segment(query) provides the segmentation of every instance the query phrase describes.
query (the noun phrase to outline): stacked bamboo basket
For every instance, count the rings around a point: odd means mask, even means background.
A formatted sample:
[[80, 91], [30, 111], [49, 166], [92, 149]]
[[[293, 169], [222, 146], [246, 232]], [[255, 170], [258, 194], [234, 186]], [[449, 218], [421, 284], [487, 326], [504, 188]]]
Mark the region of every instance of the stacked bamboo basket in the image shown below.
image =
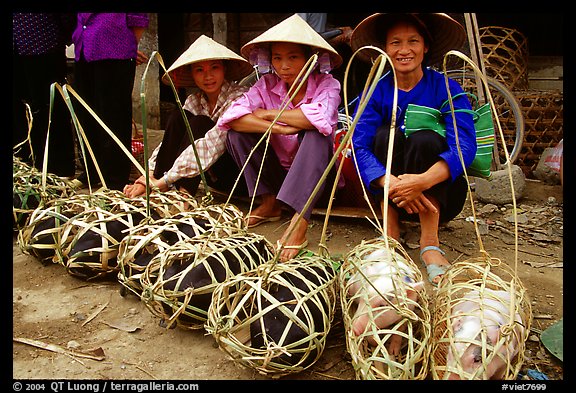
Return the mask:
[[563, 92], [554, 90], [536, 90], [530, 88], [528, 74], [529, 47], [527, 38], [520, 32], [514, 29], [498, 26], [488, 26], [479, 28], [480, 39], [482, 44], [483, 59], [487, 75], [492, 77], [501, 82], [510, 89], [517, 100], [524, 115], [525, 124], [524, 137], [521, 150], [515, 164], [521, 167], [526, 175], [530, 175], [537, 165], [545, 149], [555, 147], [563, 138]]

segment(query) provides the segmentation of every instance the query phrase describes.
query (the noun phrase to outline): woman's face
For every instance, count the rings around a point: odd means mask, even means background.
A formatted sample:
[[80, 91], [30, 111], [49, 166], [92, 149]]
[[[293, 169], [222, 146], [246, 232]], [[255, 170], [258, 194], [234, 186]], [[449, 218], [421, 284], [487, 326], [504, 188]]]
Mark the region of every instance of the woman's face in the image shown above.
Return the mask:
[[223, 60], [206, 60], [208, 61], [203, 61], [192, 64], [192, 75], [195, 82], [198, 87], [207, 94], [219, 94], [225, 79], [225, 68]]
[[419, 33], [416, 27], [411, 24], [404, 22], [401, 22], [391, 27], [386, 36], [385, 51], [391, 59], [396, 72], [405, 74], [421, 70], [421, 65], [424, 59], [424, 55], [428, 52], [428, 48], [425, 43], [424, 37]]
[[277, 75], [290, 86], [293, 84], [296, 78], [308, 60], [306, 56], [304, 46], [299, 44], [279, 42], [271, 44], [271, 63]]

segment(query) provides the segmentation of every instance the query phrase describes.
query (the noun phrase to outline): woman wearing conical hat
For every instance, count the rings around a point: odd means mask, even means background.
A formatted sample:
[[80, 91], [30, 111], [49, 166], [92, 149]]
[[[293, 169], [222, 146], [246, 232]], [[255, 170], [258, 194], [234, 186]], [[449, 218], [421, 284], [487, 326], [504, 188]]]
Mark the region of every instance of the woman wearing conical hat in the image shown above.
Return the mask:
[[[333, 154], [333, 136], [337, 123], [338, 107], [340, 103], [340, 83], [327, 71], [340, 65], [342, 60], [338, 53], [298, 15], [294, 14], [243, 46], [241, 50], [242, 55], [257, 62], [260, 71], [271, 71], [260, 78], [243, 97], [238, 100], [223, 114], [218, 123], [221, 128], [228, 129], [228, 148], [239, 167], [243, 167], [249, 154], [277, 116], [292, 85], [297, 83], [296, 78], [314, 52], [319, 55], [318, 66], [308, 77], [271, 129], [270, 145], [264, 157], [265, 144], [261, 143], [255, 150], [244, 171], [244, 175], [250, 196], [261, 196], [261, 204], [247, 216], [247, 227], [254, 227], [264, 222], [280, 220], [283, 206], [290, 208], [294, 213], [290, 224], [279, 240], [280, 261], [286, 261], [297, 255], [299, 251], [307, 246], [306, 232], [312, 209], [324, 190], [324, 184], [318, 192], [312, 204], [305, 212], [304, 207], [323, 174]], [[262, 159], [265, 161], [261, 175], [260, 170]]]
[[[450, 110], [445, 117], [446, 137], [426, 128], [405, 137], [404, 121], [408, 103], [439, 109], [448, 98], [444, 76], [426, 65], [438, 63], [450, 49], [460, 49], [466, 39], [464, 28], [447, 14], [373, 14], [358, 24], [351, 36], [351, 44], [354, 51], [365, 46], [375, 46], [383, 49], [389, 57], [396, 74], [398, 86], [398, 95], [389, 196], [387, 234], [398, 241], [400, 237], [400, 220], [418, 221], [421, 227], [420, 248], [420, 259], [427, 269], [429, 281], [436, 286], [450, 264], [439, 247], [439, 223], [451, 220], [462, 210], [467, 194], [467, 186], [458, 152]], [[392, 72], [388, 72], [379, 82], [355, 128], [353, 142], [360, 175], [366, 187], [384, 207], [383, 190], [385, 178], [389, 135], [395, 86]], [[460, 148], [467, 167], [473, 161], [476, 151], [475, 131], [472, 116], [467, 113], [456, 113]], [[453, 99], [456, 109], [470, 109], [470, 103], [465, 96]], [[463, 88], [453, 80], [449, 80], [452, 97], [461, 92]], [[374, 57], [379, 53], [367, 50], [358, 52], [367, 58]]]
[[[230, 191], [239, 173], [238, 168], [226, 150], [226, 133], [220, 132], [215, 123], [228, 106], [246, 91], [247, 87], [239, 86], [236, 82], [251, 73], [253, 69], [249, 62], [229, 49], [206, 36], [202, 35], [174, 62], [162, 79], [164, 83], [169, 84], [168, 74], [177, 88], [195, 88], [196, 91], [188, 96], [183, 106], [193, 134], [202, 169], [210, 172], [206, 179], [208, 184], [218, 190]], [[183, 188], [192, 195], [196, 193], [200, 180], [200, 171], [181, 112], [178, 108], [170, 114], [162, 141], [149, 157], [150, 183], [161, 191], [165, 191], [172, 187]], [[142, 175], [132, 184], [125, 186], [124, 193], [129, 197], [134, 197], [145, 193], [145, 179]], [[236, 193], [246, 195], [246, 190], [239, 187]]]

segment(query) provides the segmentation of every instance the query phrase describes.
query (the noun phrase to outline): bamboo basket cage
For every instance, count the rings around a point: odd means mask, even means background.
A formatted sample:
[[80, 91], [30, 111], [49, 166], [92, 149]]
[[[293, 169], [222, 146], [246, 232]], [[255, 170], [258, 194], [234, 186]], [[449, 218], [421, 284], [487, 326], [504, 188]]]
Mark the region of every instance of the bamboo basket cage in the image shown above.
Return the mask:
[[[384, 239], [379, 238], [365, 241], [353, 248], [345, 257], [339, 273], [340, 300], [346, 336], [346, 344], [357, 379], [367, 380], [380, 379], [389, 380], [412, 379], [423, 380], [427, 375], [431, 333], [431, 319], [428, 307], [429, 300], [423, 284], [421, 272], [411, 259], [400, 243], [389, 237], [390, 248], [387, 249]], [[366, 329], [362, 332], [355, 333], [353, 326], [361, 320], [366, 319]], [[385, 323], [377, 319], [396, 314], [398, 318], [387, 326], [381, 326]], [[396, 356], [390, 349], [394, 338], [401, 341], [399, 352]], [[384, 280], [389, 281], [391, 285], [388, 292], [382, 293]], [[360, 304], [370, 305], [365, 311], [357, 313]], [[391, 268], [387, 272], [377, 271], [383, 264]], [[408, 297], [409, 291], [418, 296]]]
[[44, 264], [53, 263], [59, 263], [65, 259], [62, 253], [63, 246], [61, 236], [61, 231], [65, 223], [74, 216], [94, 207], [93, 203], [96, 199], [92, 196], [85, 194], [76, 194], [62, 199], [54, 199], [35, 209], [31, 214], [27, 222], [25, 227], [18, 232], [18, 245], [23, 253], [34, 256]]
[[166, 217], [150, 222], [144, 222], [131, 229], [119, 244], [118, 265], [119, 265], [118, 280], [125, 289], [140, 297], [142, 292], [142, 287], [140, 283], [140, 278], [147, 264], [153, 256], [167, 249], [179, 241], [195, 237], [212, 230], [216, 236], [228, 236], [243, 228], [243, 213], [234, 205], [217, 204], [204, 207], [199, 207], [191, 211], [182, 212], [170, 217]]
[[42, 172], [22, 161], [13, 155], [13, 230], [18, 231], [26, 226], [26, 222], [32, 212], [40, 206], [54, 199], [65, 198], [76, 193], [75, 192], [69, 181], [50, 173], [46, 173], [46, 187], [42, 187]]
[[63, 240], [72, 237], [64, 251], [66, 270], [72, 275], [85, 280], [91, 280], [110, 277], [118, 273], [117, 257], [119, 244], [128, 229], [136, 225], [145, 217], [144, 212], [132, 208], [115, 212], [96, 208], [75, 216], [65, 224], [62, 233]]
[[[525, 344], [532, 320], [531, 305], [525, 289], [514, 268], [496, 258], [491, 257], [484, 248], [476, 220], [474, 200], [468, 176], [464, 170], [479, 248], [479, 257], [472, 258], [454, 263], [441, 278], [434, 301], [432, 347], [430, 360], [432, 379], [515, 379], [523, 363]], [[505, 151], [513, 203], [513, 211], [516, 218], [516, 202], [508, 153]], [[501, 140], [505, 138], [497, 117], [496, 122]], [[516, 250], [518, 246], [517, 239], [517, 218], [516, 220]], [[489, 95], [489, 102], [494, 105]]]
[[[55, 262], [66, 265], [66, 258], [63, 251], [73, 239], [69, 233], [62, 238], [62, 231], [65, 223], [75, 216], [80, 215], [75, 219], [85, 219], [84, 212], [96, 208], [113, 211], [118, 205], [127, 204], [133, 205], [133, 209], [140, 209], [144, 214], [146, 202], [144, 198], [127, 199], [120, 191], [103, 188], [90, 194], [73, 194], [64, 198], [55, 198], [36, 208], [31, 214], [25, 225], [18, 233], [18, 244], [22, 252], [34, 256], [43, 263]], [[189, 206], [198, 206], [198, 202], [187, 194], [174, 190], [164, 193], [157, 193], [151, 196], [151, 217], [156, 219], [179, 212], [183, 212]]]
[[[338, 276], [339, 294], [346, 336], [347, 349], [351, 357], [357, 379], [424, 379], [427, 374], [431, 329], [427, 298], [420, 271], [400, 244], [387, 235], [387, 215], [383, 214], [383, 224], [376, 227], [382, 235], [378, 238], [363, 242], [355, 247], [345, 258]], [[348, 133], [353, 133], [357, 119], [361, 114], [382, 74], [386, 63], [391, 61], [385, 52], [379, 49], [380, 55], [374, 63], [352, 123], [348, 125]], [[392, 288], [384, 294], [380, 293], [376, 281], [376, 277], [365, 277], [363, 270], [368, 268], [383, 269], [385, 264], [391, 274], [379, 279], [387, 279]], [[390, 168], [393, 151], [396, 120], [397, 94], [393, 98], [387, 161], [386, 166]], [[386, 176], [383, 191], [383, 210], [387, 211], [390, 176]], [[366, 326], [363, 332], [355, 333], [354, 328], [361, 318], [366, 318]], [[367, 310], [359, 316], [355, 316], [358, 305], [366, 305]], [[370, 199], [363, 184], [360, 184], [366, 202]], [[350, 137], [347, 143], [340, 144], [355, 150]], [[378, 220], [376, 212], [371, 208], [375, 224]], [[374, 304], [370, 304], [371, 292], [380, 296], [373, 296]], [[367, 260], [379, 253], [382, 254], [373, 261]], [[364, 49], [377, 49], [373, 47], [362, 47], [355, 54]], [[396, 76], [392, 67], [395, 86]]]
[[516, 161], [516, 165], [520, 166], [526, 174], [530, 174], [536, 168], [545, 149], [555, 147], [563, 138], [563, 92], [557, 91], [548, 91], [526, 90], [514, 92], [524, 115], [525, 123], [524, 138], [521, 150]]
[[480, 39], [482, 44], [483, 60], [487, 75], [499, 80], [512, 90], [523, 90], [528, 89], [528, 43], [526, 37], [520, 32], [514, 29], [498, 26], [489, 26], [479, 28]]
[[237, 275], [251, 270], [273, 257], [273, 245], [263, 236], [241, 230], [227, 236], [214, 236], [214, 233], [209, 232], [178, 242], [155, 255], [142, 273], [140, 280], [142, 290], [141, 299], [152, 313], [161, 319], [161, 324], [170, 327], [174, 325], [191, 330], [203, 329], [214, 289], [219, 283], [231, 281]]
[[[454, 263], [441, 281], [434, 302], [434, 325], [431, 364], [432, 379], [485, 379], [494, 378], [508, 380], [515, 380], [524, 362], [525, 341], [530, 330], [532, 316], [530, 302], [525, 288], [513, 270], [505, 263], [495, 258], [484, 256]], [[474, 337], [459, 337], [453, 329], [461, 317], [475, 317], [479, 315], [478, 334]], [[468, 356], [475, 346], [481, 357], [473, 368], [457, 355], [466, 352]], [[498, 341], [490, 340], [488, 332], [489, 326], [499, 326]], [[503, 375], [489, 375], [497, 362], [504, 365]], [[511, 295], [508, 303], [490, 291], [503, 291]], [[465, 300], [472, 310], [462, 310]], [[470, 295], [478, 293], [477, 298]]]
[[146, 209], [141, 206], [135, 206], [130, 199], [124, 196], [121, 191], [104, 189], [90, 195], [91, 207], [74, 216], [63, 225], [61, 229], [60, 245], [63, 257], [59, 262], [64, 265], [69, 273], [79, 278], [90, 280], [100, 278], [105, 278], [117, 273], [118, 268], [116, 259], [119, 244], [126, 233], [127, 229], [135, 226], [146, 217]]
[[269, 261], [248, 272], [240, 274], [229, 280], [220, 284], [215, 288], [205, 328], [215, 339], [221, 349], [240, 366], [251, 368], [266, 376], [277, 378], [302, 371], [314, 364], [320, 357], [325, 349], [327, 336], [333, 320], [336, 301], [336, 266], [332, 260], [308, 252], [279, 265]]

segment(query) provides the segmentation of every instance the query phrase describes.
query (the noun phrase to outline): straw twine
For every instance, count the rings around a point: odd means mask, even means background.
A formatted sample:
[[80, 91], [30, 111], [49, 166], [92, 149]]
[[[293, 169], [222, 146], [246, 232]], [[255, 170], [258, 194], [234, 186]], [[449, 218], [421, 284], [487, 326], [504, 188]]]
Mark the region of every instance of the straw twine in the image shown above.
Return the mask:
[[[387, 250], [384, 239], [380, 238], [363, 242], [352, 249], [346, 256], [339, 274], [340, 299], [346, 335], [347, 348], [351, 356], [357, 379], [424, 379], [427, 374], [431, 328], [427, 295], [422, 284], [422, 275], [401, 245], [393, 239], [389, 237], [390, 253], [382, 252]], [[359, 336], [354, 333], [353, 326], [360, 316], [355, 313], [360, 303], [370, 304], [373, 295], [390, 300], [382, 304], [369, 306], [363, 316], [368, 318], [366, 329]], [[379, 267], [383, 262], [392, 267], [390, 276], [378, 275], [365, 276], [368, 269]], [[401, 348], [398, 357], [389, 352], [389, 345], [394, 336], [401, 337]], [[398, 320], [387, 326], [381, 326], [376, 319], [390, 313], [398, 314]], [[394, 289], [385, 293], [378, 292], [384, 289], [376, 283], [382, 280], [390, 280]], [[417, 295], [416, 299], [408, 297], [408, 291], [415, 290]], [[374, 253], [385, 254], [373, 260]]]
[[269, 261], [255, 269], [239, 275], [217, 286], [214, 292], [205, 327], [208, 333], [212, 334], [221, 349], [240, 366], [252, 368], [262, 374], [276, 378], [301, 371], [309, 367], [319, 359], [323, 352], [334, 315], [336, 293], [334, 284], [336, 279], [334, 263], [329, 259], [308, 253], [281, 264], [276, 264]]
[[178, 242], [154, 256], [144, 270], [140, 279], [142, 290], [141, 299], [152, 313], [161, 318], [163, 323], [169, 328], [174, 324], [187, 329], [202, 329], [206, 320], [211, 297], [215, 287], [220, 283], [232, 280], [236, 275], [254, 269], [272, 257], [273, 246], [263, 236], [241, 230], [229, 236], [214, 236], [209, 232]]

